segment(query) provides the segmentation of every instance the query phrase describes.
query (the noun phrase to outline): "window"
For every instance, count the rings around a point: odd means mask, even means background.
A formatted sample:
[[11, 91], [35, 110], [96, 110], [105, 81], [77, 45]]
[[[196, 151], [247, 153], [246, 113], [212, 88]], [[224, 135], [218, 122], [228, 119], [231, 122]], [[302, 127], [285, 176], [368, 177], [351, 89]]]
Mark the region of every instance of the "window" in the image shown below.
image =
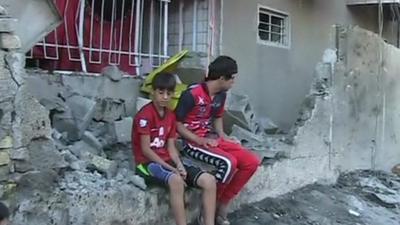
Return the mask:
[[289, 47], [289, 42], [290, 38], [289, 33], [289, 19], [287, 14], [270, 9], [265, 7], [259, 6], [258, 11], [258, 42], [264, 44], [280, 47]]

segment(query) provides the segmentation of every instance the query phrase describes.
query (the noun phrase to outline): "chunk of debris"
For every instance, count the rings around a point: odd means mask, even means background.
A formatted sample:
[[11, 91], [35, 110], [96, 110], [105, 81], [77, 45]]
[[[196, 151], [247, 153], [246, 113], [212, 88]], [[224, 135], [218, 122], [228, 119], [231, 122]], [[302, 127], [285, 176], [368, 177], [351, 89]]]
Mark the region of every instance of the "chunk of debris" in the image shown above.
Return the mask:
[[[13, 32], [17, 29], [16, 28], [18, 21], [17, 19], [8, 17], [0, 17], [0, 32]], [[0, 14], [1, 12], [1, 7], [0, 9]]]
[[98, 101], [96, 105], [96, 112], [93, 118], [97, 121], [113, 122], [114, 121], [122, 118], [122, 117], [125, 113], [125, 106], [124, 101], [120, 99], [119, 99], [106, 98], [98, 100]]
[[82, 158], [86, 161], [88, 162], [88, 169], [94, 169], [106, 175], [107, 178], [111, 178], [115, 175], [117, 170], [117, 166], [116, 162], [114, 162], [105, 158], [98, 156], [88, 152], [83, 152], [82, 154]]
[[101, 73], [102, 75], [107, 77], [111, 80], [115, 82], [117, 82], [121, 80], [123, 75], [122, 76], [122, 71], [120, 71], [118, 67], [114, 65], [104, 67]]
[[395, 165], [392, 169], [392, 173], [396, 174], [396, 175], [400, 176], [400, 164]]
[[7, 10], [2, 6], [0, 6], [0, 15], [2, 15], [3, 16], [8, 14]]
[[131, 132], [133, 121], [134, 120], [130, 117], [127, 117], [122, 120], [114, 122], [114, 129], [118, 143], [127, 143], [131, 141]]
[[20, 38], [16, 35], [9, 33], [0, 33], [0, 48], [5, 49], [18, 49], [22, 47], [22, 46]]

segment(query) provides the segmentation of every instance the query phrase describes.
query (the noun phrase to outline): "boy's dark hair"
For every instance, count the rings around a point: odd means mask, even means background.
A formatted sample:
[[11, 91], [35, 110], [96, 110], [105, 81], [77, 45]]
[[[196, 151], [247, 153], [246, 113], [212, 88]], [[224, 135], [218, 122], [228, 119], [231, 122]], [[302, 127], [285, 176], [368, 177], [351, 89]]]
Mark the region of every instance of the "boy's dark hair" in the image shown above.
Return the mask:
[[219, 77], [223, 77], [227, 80], [231, 79], [233, 74], [236, 74], [238, 71], [238, 67], [236, 61], [232, 58], [228, 56], [219, 56], [212, 62], [210, 64], [208, 68], [208, 76], [206, 77], [206, 81], [209, 80], [217, 80], [221, 78]]
[[175, 76], [172, 74], [164, 72], [165, 73], [160, 73], [158, 74], [153, 78], [152, 85], [153, 90], [164, 90], [173, 91], [175, 90], [176, 82]]
[[2, 220], [7, 219], [9, 218], [9, 210], [7, 206], [1, 202], [0, 203], [0, 221], [4, 221]]

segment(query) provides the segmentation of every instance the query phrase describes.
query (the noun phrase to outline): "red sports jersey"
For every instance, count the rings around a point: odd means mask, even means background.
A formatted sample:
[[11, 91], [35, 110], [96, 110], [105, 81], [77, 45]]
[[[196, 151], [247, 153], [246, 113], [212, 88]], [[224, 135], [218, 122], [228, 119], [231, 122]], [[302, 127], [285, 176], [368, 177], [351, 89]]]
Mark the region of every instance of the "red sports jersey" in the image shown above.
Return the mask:
[[135, 116], [132, 131], [132, 144], [135, 161], [137, 164], [149, 162], [149, 161], [144, 155], [141, 147], [140, 140], [140, 135], [150, 135], [150, 146], [152, 150], [164, 160], [167, 161], [171, 160], [170, 156], [167, 149], [167, 142], [169, 138], [176, 138], [176, 121], [174, 113], [167, 109], [166, 109], [164, 117], [162, 118], [157, 111], [153, 103], [151, 102], [144, 106]]
[[178, 121], [183, 122], [186, 127], [191, 131], [197, 135], [201, 137], [206, 137], [216, 135], [213, 128], [212, 123], [215, 118], [222, 117], [224, 110], [224, 106], [226, 98], [226, 92], [221, 92], [217, 94], [212, 98], [209, 94], [208, 89], [206, 83], [203, 83], [192, 86], [187, 90], [183, 92], [178, 103], [176, 110], [176, 117]]

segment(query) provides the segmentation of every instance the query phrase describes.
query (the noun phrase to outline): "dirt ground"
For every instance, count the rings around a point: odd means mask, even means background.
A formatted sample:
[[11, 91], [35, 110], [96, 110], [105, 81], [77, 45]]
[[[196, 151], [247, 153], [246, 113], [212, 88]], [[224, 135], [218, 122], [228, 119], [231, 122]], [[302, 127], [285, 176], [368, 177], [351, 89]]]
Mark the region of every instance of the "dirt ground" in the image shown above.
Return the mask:
[[339, 179], [336, 185], [326, 186], [316, 184], [308, 186], [289, 194], [276, 198], [268, 198], [256, 203], [245, 206], [229, 215], [232, 225], [334, 225], [338, 224], [345, 225], [400, 225], [400, 177], [388, 173], [369, 171], [358, 171], [347, 174], [343, 174]]

